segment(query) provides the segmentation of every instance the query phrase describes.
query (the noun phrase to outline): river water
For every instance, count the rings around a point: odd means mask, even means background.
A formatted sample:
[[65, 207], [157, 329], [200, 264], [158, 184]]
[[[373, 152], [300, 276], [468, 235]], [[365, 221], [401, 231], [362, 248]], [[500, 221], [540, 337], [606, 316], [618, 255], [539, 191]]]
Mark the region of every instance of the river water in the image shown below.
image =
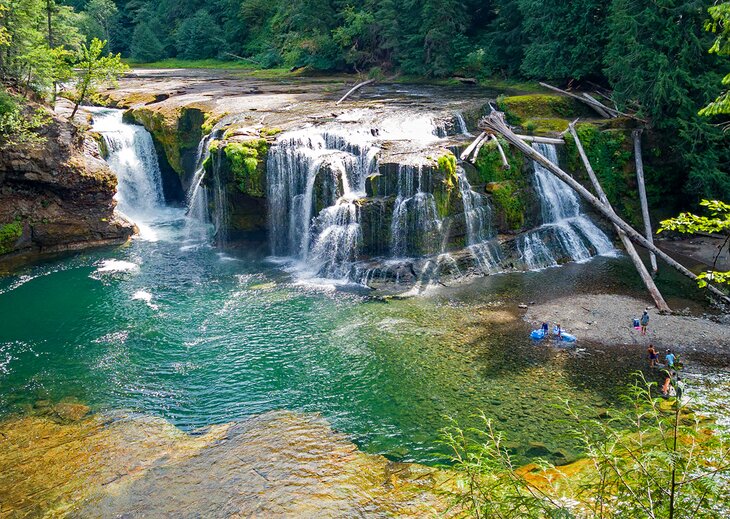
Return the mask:
[[[235, 250], [216, 249], [189, 228], [193, 225], [183, 209], [165, 207], [160, 203], [138, 215], [145, 232], [126, 246], [72, 254], [36, 263], [0, 279], [0, 419], [27, 415], [61, 402], [81, 402], [102, 417], [122, 412], [160, 418], [190, 433], [215, 424], [238, 422], [270, 411], [283, 410], [320, 416], [365, 452], [382, 454], [393, 460], [432, 463], [441, 460], [440, 431], [452, 417], [463, 426], [478, 425], [477, 413], [483, 411], [507, 437], [509, 446], [521, 462], [540, 455], [562, 464], [580, 453], [564, 418], [565, 401], [596, 414], [615, 402], [632, 373], [644, 365], [644, 350], [592, 348], [577, 352], [530, 341], [530, 326], [522, 321], [518, 304], [569, 294], [610, 292], [641, 295], [637, 278], [623, 257], [598, 257], [588, 262], [535, 272], [493, 275], [456, 288], [435, 288], [413, 299], [382, 299], [355, 287], [303, 283], [276, 263]], [[132, 160], [126, 168], [145, 168]]]

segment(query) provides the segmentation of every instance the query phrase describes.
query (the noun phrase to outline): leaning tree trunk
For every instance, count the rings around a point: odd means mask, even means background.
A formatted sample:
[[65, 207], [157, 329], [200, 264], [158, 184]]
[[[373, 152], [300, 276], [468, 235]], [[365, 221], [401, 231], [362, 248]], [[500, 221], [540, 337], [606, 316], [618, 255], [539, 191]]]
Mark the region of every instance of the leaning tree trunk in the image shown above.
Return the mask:
[[[632, 132], [634, 146], [636, 169], [637, 181], [644, 225], [646, 238], [653, 244], [653, 235], [648, 206], [644, 177], [641, 142], [642, 129], [637, 129]], [[653, 273], [656, 274], [658, 268], [655, 254], [650, 252], [650, 261]]]
[[[633, 244], [624, 232], [615, 223], [613, 225], [624, 247], [635, 266], [637, 271], [655, 303], [657, 308], [663, 312], [671, 312], [671, 310], [654, 282], [645, 265], [641, 259]], [[573, 123], [569, 124], [569, 130], [574, 139], [577, 149], [585, 167], [589, 177], [599, 198], [604, 205], [612, 211], [612, 207], [594, 171], [580, 140]]]
[[[697, 276], [658, 248], [623, 220], [609, 207], [604, 206], [602, 202], [568, 174], [541, 154], [521, 140], [512, 131], [506, 123], [502, 112], [494, 111], [479, 122], [480, 129], [499, 133], [503, 135], [505, 139], [519, 149], [524, 154], [542, 165], [571, 187], [591, 205], [606, 218], [623, 230], [630, 239], [662, 258], [666, 263], [694, 281], [698, 280]], [[712, 285], [708, 284], [708, 290], [726, 303], [730, 303], [730, 297]]]

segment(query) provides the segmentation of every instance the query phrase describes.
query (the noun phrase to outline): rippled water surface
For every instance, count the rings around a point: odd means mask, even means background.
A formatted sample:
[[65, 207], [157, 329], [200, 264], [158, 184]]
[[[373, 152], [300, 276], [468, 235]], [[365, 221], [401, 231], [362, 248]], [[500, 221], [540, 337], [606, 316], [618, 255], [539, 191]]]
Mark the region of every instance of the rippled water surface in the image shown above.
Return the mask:
[[468, 287], [405, 300], [379, 301], [360, 291], [297, 284], [280, 266], [183, 240], [183, 215], [172, 210], [150, 226], [155, 238], [137, 239], [124, 248], [101, 250], [47, 262], [0, 279], [0, 414], [16, 413], [45, 400], [53, 402], [72, 397], [99, 411], [126, 409], [159, 416], [187, 430], [280, 409], [318, 413], [368, 452], [382, 453], [399, 460], [433, 461], [438, 451], [438, 433], [448, 414], [468, 426], [478, 409], [495, 418], [521, 456], [548, 455], [559, 461], [576, 455], [559, 408], [565, 399], [599, 409], [614, 401], [618, 389], [643, 362], [643, 355], [611, 352], [580, 355], [533, 344], [526, 338], [530, 328], [519, 319], [517, 302], [597, 288], [598, 280], [611, 279], [612, 289], [623, 285], [630, 292], [632, 281], [621, 281], [624, 260], [600, 258], [588, 263], [536, 273], [494, 276]]

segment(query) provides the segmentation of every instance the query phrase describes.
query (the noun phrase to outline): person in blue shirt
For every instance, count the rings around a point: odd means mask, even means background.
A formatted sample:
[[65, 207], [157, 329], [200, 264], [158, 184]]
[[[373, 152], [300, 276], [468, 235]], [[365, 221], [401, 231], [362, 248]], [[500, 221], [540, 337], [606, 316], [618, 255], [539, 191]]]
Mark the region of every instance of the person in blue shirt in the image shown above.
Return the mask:
[[541, 328], [544, 337], [548, 337], [548, 333], [549, 327], [547, 322], [543, 322]]
[[670, 349], [667, 349], [665, 354], [665, 358], [666, 364], [668, 368], [674, 368], [675, 360], [675, 356]]

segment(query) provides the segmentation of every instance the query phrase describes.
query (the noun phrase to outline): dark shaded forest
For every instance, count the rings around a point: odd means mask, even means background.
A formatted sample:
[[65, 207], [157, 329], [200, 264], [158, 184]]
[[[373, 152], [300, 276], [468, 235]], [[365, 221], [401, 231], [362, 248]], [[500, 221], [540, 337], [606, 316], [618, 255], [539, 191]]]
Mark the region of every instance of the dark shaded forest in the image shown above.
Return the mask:
[[[165, 58], [234, 60], [257, 68], [302, 68], [316, 72], [357, 72], [376, 77], [391, 76], [433, 78], [460, 76], [481, 80], [489, 78], [548, 81], [571, 88], [605, 89], [618, 108], [638, 113], [659, 136], [661, 142], [651, 162], [661, 165], [649, 183], [680, 192], [694, 204], [701, 197], [730, 199], [730, 146], [722, 123], [727, 121], [728, 106], [699, 115], [699, 111], [723, 94], [723, 77], [730, 67], [727, 42], [728, 3], [705, 0], [576, 0], [569, 2], [546, 2], [539, 0], [69, 0], [61, 6], [52, 0], [1, 0], [5, 10], [2, 20], [12, 33], [12, 19], [19, 11], [36, 9], [41, 15], [35, 22], [41, 32], [49, 9], [58, 20], [57, 42], [72, 47], [77, 37], [107, 41], [108, 49], [135, 63], [154, 62]], [[721, 9], [713, 26], [707, 9]], [[12, 61], [7, 54], [4, 69]]]

